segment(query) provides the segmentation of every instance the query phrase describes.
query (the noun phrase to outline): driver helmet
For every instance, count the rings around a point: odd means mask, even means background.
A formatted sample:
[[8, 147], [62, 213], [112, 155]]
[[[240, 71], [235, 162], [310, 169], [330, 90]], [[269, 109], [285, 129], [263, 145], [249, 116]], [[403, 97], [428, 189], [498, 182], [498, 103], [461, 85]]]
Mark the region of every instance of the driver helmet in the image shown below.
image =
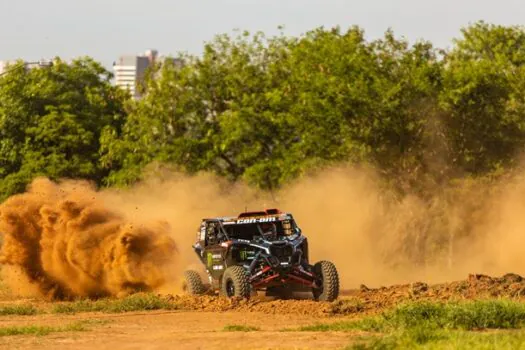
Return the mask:
[[275, 237], [277, 236], [277, 232], [276, 225], [273, 223], [265, 223], [261, 225], [261, 228], [263, 232], [263, 234], [271, 237]]

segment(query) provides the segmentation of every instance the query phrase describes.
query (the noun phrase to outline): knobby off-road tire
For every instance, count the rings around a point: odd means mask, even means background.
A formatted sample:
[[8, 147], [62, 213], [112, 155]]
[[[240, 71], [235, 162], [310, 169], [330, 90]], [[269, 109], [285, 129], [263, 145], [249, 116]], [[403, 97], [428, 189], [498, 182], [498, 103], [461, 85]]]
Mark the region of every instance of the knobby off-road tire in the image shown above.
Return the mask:
[[206, 293], [207, 289], [205, 285], [204, 285], [198, 272], [192, 270], [188, 270], [184, 272], [183, 291], [190, 295], [201, 295]]
[[222, 278], [221, 285], [221, 294], [228, 297], [234, 297], [249, 298], [251, 293], [251, 287], [246, 274], [245, 269], [241, 266], [229, 266], [225, 271]]
[[320, 261], [314, 265], [313, 270], [314, 274], [318, 277], [317, 282], [320, 286], [320, 288], [313, 288], [313, 295], [315, 300], [320, 301], [332, 301], [338, 298], [339, 292], [339, 279], [337, 270], [335, 266], [332, 262], [326, 261]]

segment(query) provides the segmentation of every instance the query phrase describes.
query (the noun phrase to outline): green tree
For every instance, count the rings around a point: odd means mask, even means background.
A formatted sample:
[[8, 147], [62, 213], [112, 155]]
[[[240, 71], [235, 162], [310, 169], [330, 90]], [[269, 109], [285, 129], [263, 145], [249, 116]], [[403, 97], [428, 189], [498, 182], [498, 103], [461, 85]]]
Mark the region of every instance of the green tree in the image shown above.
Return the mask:
[[251, 166], [272, 156], [278, 138], [277, 132], [283, 132], [273, 124], [279, 121], [270, 110], [268, 92], [273, 86], [279, 84], [276, 76], [271, 74], [286, 49], [286, 38], [266, 40], [262, 34], [251, 36], [246, 32], [233, 39], [225, 35], [219, 36], [206, 45], [202, 57], [184, 57], [185, 64], [181, 67], [164, 64], [149, 76], [156, 77], [146, 82], [144, 98], [135, 105], [121, 133], [109, 128], [105, 131], [103, 146], [103, 162], [108, 166], [115, 166], [121, 170], [112, 172], [108, 178], [108, 184], [128, 184], [140, 178], [145, 166], [152, 162], [166, 162], [190, 172], [209, 170], [233, 180], [242, 177]]
[[[108, 178], [108, 184], [127, 184], [139, 179], [145, 166], [152, 162], [169, 163], [188, 171], [208, 170], [235, 180], [241, 178], [258, 187], [272, 189], [313, 169], [340, 161], [367, 162], [385, 169], [397, 169], [404, 159], [414, 154], [420, 145], [428, 109], [420, 108], [424, 103], [435, 102], [441, 79], [441, 68], [431, 44], [419, 43], [411, 47], [388, 32], [384, 39], [370, 43], [365, 40], [362, 30], [355, 27], [342, 34], [338, 28], [329, 30], [317, 29], [300, 38], [275, 37], [268, 39], [261, 34], [244, 33], [233, 39], [225, 34], [206, 44], [203, 57], [186, 57], [182, 68], [165, 65], [154, 72], [145, 87], [146, 96], [135, 105], [121, 133], [108, 127], [103, 138], [103, 163], [115, 169]], [[406, 168], [415, 166], [413, 160]]]
[[[297, 125], [304, 128], [302, 139], [307, 143], [301, 148], [307, 158], [335, 161], [347, 160], [360, 163], [369, 163], [387, 172], [398, 168], [410, 156], [416, 155], [421, 145], [424, 129], [430, 110], [421, 106], [432, 102], [439, 91], [441, 68], [435, 51], [429, 43], [422, 42], [410, 47], [406, 41], [396, 39], [391, 31], [387, 32], [384, 38], [370, 43], [366, 43], [362, 29], [352, 28], [345, 33], [341, 33], [336, 29], [330, 31], [318, 30], [309, 34], [298, 47], [296, 55], [297, 76], [293, 85], [302, 84], [302, 103], [297, 105]], [[414, 161], [405, 167], [415, 167]]]
[[99, 165], [100, 134], [103, 128], [109, 124], [116, 129], [120, 128], [125, 116], [123, 107], [126, 94], [110, 85], [111, 74], [99, 64], [88, 58], [80, 58], [69, 64], [56, 59], [51, 67], [32, 69], [12, 69], [0, 79], [0, 192], [2, 197], [22, 191], [35, 176], [47, 176], [54, 179], [64, 178], [80, 178], [89, 179], [99, 183], [108, 172]]
[[446, 69], [444, 75], [444, 87], [441, 94], [441, 101], [446, 113], [445, 123], [452, 150], [451, 156], [457, 167], [471, 174], [482, 174], [515, 164], [516, 153], [523, 149], [525, 138], [525, 98], [523, 91], [525, 80], [525, 32], [522, 27], [506, 27], [479, 22], [462, 30], [463, 37], [455, 41], [455, 46], [446, 59]]

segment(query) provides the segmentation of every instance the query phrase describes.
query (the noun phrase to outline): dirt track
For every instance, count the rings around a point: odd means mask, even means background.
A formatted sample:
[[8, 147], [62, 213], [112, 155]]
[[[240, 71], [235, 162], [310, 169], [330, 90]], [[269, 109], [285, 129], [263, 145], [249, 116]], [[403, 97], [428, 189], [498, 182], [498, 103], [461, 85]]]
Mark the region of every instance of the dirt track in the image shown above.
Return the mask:
[[310, 300], [270, 300], [263, 298], [253, 298], [249, 300], [234, 300], [208, 296], [199, 297], [179, 296], [168, 296], [168, 298], [185, 310], [257, 312], [269, 314], [282, 314], [307, 315], [316, 317], [337, 316], [354, 316], [366, 313], [376, 313], [403, 302], [418, 300], [435, 300], [440, 301], [502, 297], [511, 298], [525, 298], [525, 279], [518, 275], [509, 273], [501, 277], [494, 277], [478, 274], [469, 275], [467, 279], [448, 283], [430, 285], [421, 282], [377, 288], [369, 288], [363, 285], [359, 289], [342, 291], [342, 297], [331, 303], [320, 303]]
[[[19, 325], [63, 325], [86, 319], [109, 320], [107, 324], [92, 327], [90, 331], [82, 332], [54, 333], [43, 337], [27, 336], [18, 336], [0, 337], [0, 347], [12, 349], [34, 349], [38, 348], [67, 349], [165, 349], [169, 348], [188, 349], [293, 349], [305, 348], [327, 349], [344, 347], [351, 342], [352, 337], [358, 334], [340, 333], [292, 332], [279, 332], [280, 329], [312, 324], [317, 321], [324, 322], [336, 320], [296, 315], [272, 315], [256, 312], [251, 313], [229, 312], [197, 312], [155, 312], [109, 315], [93, 313], [71, 316], [46, 315], [27, 317], [4, 317], [0, 322], [0, 327]], [[250, 332], [223, 332], [224, 325], [238, 325], [240, 324], [260, 327], [260, 331]]]
[[[366, 314], [376, 313], [403, 302], [411, 300], [452, 300], [506, 297], [521, 299], [525, 296], [525, 279], [515, 274], [508, 274], [498, 278], [481, 275], [470, 275], [466, 280], [436, 285], [417, 283], [372, 289], [362, 285], [360, 289], [346, 291], [343, 297], [332, 303], [318, 303], [311, 300], [269, 300], [265, 298], [253, 298], [249, 300], [233, 300], [210, 296], [199, 297], [181, 296], [164, 296], [178, 307], [178, 311], [156, 311], [118, 314], [84, 313], [73, 315], [41, 314], [33, 316], [4, 316], [0, 318], [0, 327], [28, 325], [49, 326], [63, 326], [85, 320], [96, 321], [86, 332], [75, 332], [53, 333], [43, 337], [29, 336], [0, 336], [0, 348], [21, 349], [51, 348], [56, 349], [163, 349], [167, 348], [190, 349], [323, 349], [342, 348], [356, 340], [362, 333], [318, 332], [282, 332], [283, 329], [318, 323], [329, 323], [344, 319], [361, 317]], [[227, 332], [223, 330], [226, 325], [239, 325], [260, 327], [256, 332]], [[5, 300], [5, 304], [30, 302], [45, 310], [50, 308], [54, 303], [21, 300]]]

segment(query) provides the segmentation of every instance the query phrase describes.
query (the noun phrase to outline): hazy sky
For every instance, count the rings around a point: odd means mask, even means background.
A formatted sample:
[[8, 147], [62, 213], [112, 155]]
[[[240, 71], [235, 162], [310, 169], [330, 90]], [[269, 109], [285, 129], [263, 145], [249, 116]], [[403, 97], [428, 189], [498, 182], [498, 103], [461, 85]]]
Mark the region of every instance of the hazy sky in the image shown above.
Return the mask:
[[356, 24], [364, 28], [368, 38], [372, 39], [382, 35], [391, 26], [397, 35], [402, 35], [411, 40], [422, 38], [430, 40], [439, 47], [450, 47], [452, 37], [457, 37], [461, 27], [478, 20], [501, 24], [525, 24], [525, 0], [317, 0], [99, 0], [0, 0], [0, 60], [19, 58], [34, 60], [59, 56], [67, 59], [88, 54], [108, 66], [121, 54], [141, 52], [149, 48], [155, 48], [164, 54], [174, 54], [180, 50], [200, 54], [203, 42], [212, 39], [215, 34], [229, 32], [236, 28], [275, 34], [279, 25], [284, 25], [286, 34], [297, 35], [319, 26], [331, 27], [339, 24], [343, 28]]

